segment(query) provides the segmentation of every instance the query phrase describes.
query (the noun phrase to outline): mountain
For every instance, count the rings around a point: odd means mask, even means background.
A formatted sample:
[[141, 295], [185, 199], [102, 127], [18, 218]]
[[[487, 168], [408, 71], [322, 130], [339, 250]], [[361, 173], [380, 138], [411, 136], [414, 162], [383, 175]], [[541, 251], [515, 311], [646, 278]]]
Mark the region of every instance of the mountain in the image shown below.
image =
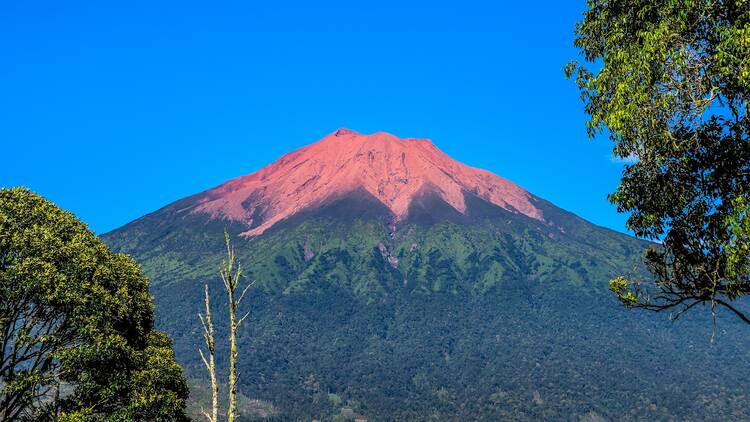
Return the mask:
[[389, 211], [394, 224], [408, 217], [410, 208], [417, 198], [432, 196], [462, 214], [467, 214], [466, 195], [472, 195], [506, 210], [543, 221], [542, 211], [533, 203], [537, 200], [518, 186], [489, 172], [469, 167], [452, 159], [440, 151], [428, 139], [401, 139], [383, 132], [365, 136], [348, 129], [341, 129], [317, 143], [286, 155], [276, 162], [253, 174], [235, 179], [196, 197], [184, 210], [247, 224], [248, 230], [241, 234], [248, 237], [261, 234], [277, 223], [288, 219], [303, 210], [319, 207], [355, 192], [360, 192], [378, 202]]
[[[194, 395], [201, 396], [204, 374], [195, 349], [201, 340], [196, 314], [201, 310], [202, 283], [209, 282], [214, 304], [223, 303], [222, 289], [216, 273], [223, 257], [223, 230], [230, 231], [248, 279], [257, 282], [248, 303], [253, 315], [241, 334], [241, 391], [247, 420], [350, 420], [357, 414], [372, 420], [694, 420], [750, 418], [750, 382], [742, 376], [750, 367], [746, 351], [750, 338], [734, 321], [719, 315], [718, 341], [711, 343], [711, 320], [698, 315], [675, 322], [622, 309], [607, 289], [607, 281], [618, 274], [643, 275], [641, 255], [650, 244], [590, 223], [498, 176], [454, 161], [426, 139], [401, 139], [386, 133], [366, 135], [342, 128], [319, 141], [284, 156], [256, 172], [173, 203], [101, 237], [112, 249], [132, 255], [150, 276], [157, 309], [157, 324], [174, 337], [177, 356], [195, 382]], [[226, 332], [223, 307], [218, 309], [219, 332]]]

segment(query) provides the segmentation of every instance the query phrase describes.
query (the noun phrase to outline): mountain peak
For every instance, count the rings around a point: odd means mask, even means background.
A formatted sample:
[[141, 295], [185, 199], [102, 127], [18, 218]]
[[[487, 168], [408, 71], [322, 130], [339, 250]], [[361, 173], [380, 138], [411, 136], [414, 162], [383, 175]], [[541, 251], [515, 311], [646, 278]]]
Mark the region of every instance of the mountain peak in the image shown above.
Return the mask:
[[380, 131], [370, 134], [364, 134], [357, 131], [345, 128], [341, 128], [322, 139], [325, 140], [331, 138], [345, 138], [353, 141], [368, 142], [366, 143], [382, 141], [383, 142], [417, 142], [432, 143], [431, 139], [421, 138], [400, 138], [395, 135], [384, 131]]
[[333, 136], [338, 137], [350, 135], [357, 136], [362, 135], [358, 132], [347, 128], [340, 128], [334, 132], [330, 135], [328, 136]]
[[252, 174], [234, 179], [197, 196], [197, 202], [189, 207], [193, 213], [207, 213], [212, 217], [241, 222], [249, 228], [244, 235], [252, 236], [261, 234], [273, 225], [307, 209], [319, 206], [355, 191], [366, 191], [390, 210], [395, 224], [407, 217], [410, 206], [416, 197], [423, 194], [433, 194], [461, 213], [466, 213], [465, 195], [470, 194], [514, 213], [522, 214], [534, 219], [543, 220], [543, 213], [536, 207], [533, 195], [514, 184], [487, 171], [467, 166], [449, 157], [437, 148], [427, 139], [403, 138], [384, 132], [367, 135], [348, 129], [341, 128], [319, 141], [288, 154], [271, 164]]

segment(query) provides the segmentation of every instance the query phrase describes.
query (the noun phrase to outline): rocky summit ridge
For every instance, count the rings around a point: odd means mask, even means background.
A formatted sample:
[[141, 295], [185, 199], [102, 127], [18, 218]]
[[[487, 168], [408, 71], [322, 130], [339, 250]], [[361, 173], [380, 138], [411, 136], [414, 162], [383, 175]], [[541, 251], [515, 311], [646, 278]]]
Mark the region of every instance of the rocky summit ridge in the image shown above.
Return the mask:
[[242, 235], [251, 236], [260, 235], [274, 225], [304, 211], [356, 191], [363, 191], [370, 194], [391, 211], [394, 223], [408, 216], [410, 206], [419, 195], [435, 195], [461, 214], [466, 212], [465, 194], [471, 194], [503, 209], [542, 221], [544, 216], [533, 195], [517, 185], [488, 171], [468, 166], [453, 159], [441, 151], [428, 139], [402, 138], [383, 132], [366, 135], [347, 129], [339, 129], [319, 141], [285, 155], [275, 162], [251, 174], [236, 178], [198, 195], [183, 211], [200, 214], [209, 214], [212, 219], [223, 219], [245, 224], [247, 229]]

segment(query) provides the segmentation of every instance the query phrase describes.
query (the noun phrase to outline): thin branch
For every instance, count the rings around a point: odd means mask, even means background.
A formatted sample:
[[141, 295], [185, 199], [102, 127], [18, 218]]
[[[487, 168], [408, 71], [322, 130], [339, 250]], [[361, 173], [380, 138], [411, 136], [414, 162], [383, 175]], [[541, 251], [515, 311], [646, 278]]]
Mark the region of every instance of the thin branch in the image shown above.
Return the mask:
[[201, 413], [207, 418], [209, 422], [215, 422], [212, 418], [210, 414], [205, 411], [203, 407], [201, 405]]
[[250, 314], [249, 310], [246, 314], [239, 319], [236, 325], [237, 328], [239, 328], [244, 320], [250, 315]]
[[236, 301], [237, 305], [241, 304], [242, 301], [247, 291], [255, 284], [255, 280], [252, 281], [252, 282], [247, 285], [241, 294], [238, 300]]
[[200, 313], [198, 313], [198, 316], [201, 323], [202, 327], [204, 331], [204, 333], [209, 331], [208, 330], [208, 329], [205, 322], [202, 314]]
[[202, 351], [202, 349], [198, 348], [198, 349], [201, 359], [206, 367], [206, 369], [210, 371], [211, 369], [211, 368]]
[[698, 304], [703, 302], [699, 300], [695, 301], [689, 305], [687, 305], [675, 314], [671, 315], [669, 319], [673, 321], [677, 320], [682, 314], [690, 309], [694, 306]]
[[713, 299], [716, 303], [725, 307], [731, 311], [744, 322], [748, 324], [750, 324], [750, 319], [740, 311], [728, 303], [720, 299]]

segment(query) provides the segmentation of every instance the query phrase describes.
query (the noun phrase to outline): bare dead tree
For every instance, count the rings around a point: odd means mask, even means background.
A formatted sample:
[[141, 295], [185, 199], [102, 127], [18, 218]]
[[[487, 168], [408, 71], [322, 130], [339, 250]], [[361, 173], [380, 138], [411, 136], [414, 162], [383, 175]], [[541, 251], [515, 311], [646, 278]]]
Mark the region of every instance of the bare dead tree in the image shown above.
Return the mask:
[[223, 263], [222, 269], [220, 273], [227, 295], [229, 311], [229, 338], [230, 342], [229, 377], [228, 381], [229, 397], [227, 416], [228, 422], [234, 422], [237, 415], [237, 384], [239, 376], [236, 370], [238, 354], [236, 336], [238, 330], [243, 322], [248, 317], [249, 312], [245, 313], [241, 318], [237, 319], [236, 312], [247, 292], [253, 283], [247, 285], [238, 297], [236, 294], [242, 274], [242, 268], [240, 264], [236, 262], [236, 258], [229, 234], [225, 230], [225, 240], [227, 251], [227, 258]]
[[209, 374], [211, 383], [211, 390], [212, 400], [211, 413], [204, 411], [203, 412], [209, 422], [218, 422], [218, 387], [215, 362], [215, 342], [214, 329], [211, 311], [208, 284], [205, 284], [205, 300], [205, 319], [202, 314], [198, 314], [200, 320], [203, 328], [203, 335], [207, 347], [208, 357], [207, 360], [201, 348], [198, 349], [202, 360]]

